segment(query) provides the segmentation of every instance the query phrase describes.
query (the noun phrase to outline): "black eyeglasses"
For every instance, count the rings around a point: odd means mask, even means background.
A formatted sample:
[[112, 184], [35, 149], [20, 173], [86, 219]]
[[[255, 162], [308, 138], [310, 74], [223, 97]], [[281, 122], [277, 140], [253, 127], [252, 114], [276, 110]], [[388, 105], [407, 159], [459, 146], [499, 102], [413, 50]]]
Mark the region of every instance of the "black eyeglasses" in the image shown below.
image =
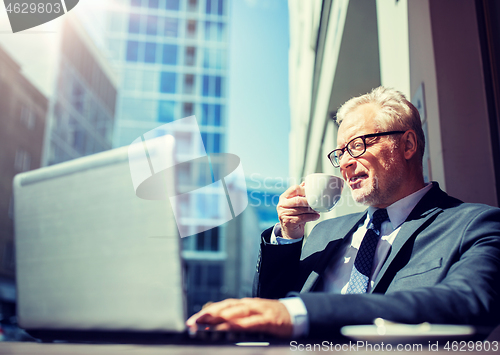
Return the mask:
[[340, 162], [345, 151], [347, 151], [353, 158], [357, 158], [366, 152], [366, 138], [376, 137], [388, 135], [398, 134], [402, 134], [407, 131], [391, 131], [387, 132], [368, 134], [356, 137], [349, 141], [345, 147], [340, 149], [336, 149], [328, 154], [328, 159], [330, 160], [334, 167], [340, 167]]

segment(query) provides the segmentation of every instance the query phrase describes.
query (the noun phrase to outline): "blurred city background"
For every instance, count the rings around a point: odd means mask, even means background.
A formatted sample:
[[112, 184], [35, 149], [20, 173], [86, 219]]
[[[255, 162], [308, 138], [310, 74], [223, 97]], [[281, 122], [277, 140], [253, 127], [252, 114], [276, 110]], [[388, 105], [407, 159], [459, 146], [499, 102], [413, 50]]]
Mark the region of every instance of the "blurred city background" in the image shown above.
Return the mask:
[[[240, 215], [224, 225], [180, 239], [182, 256], [185, 264], [189, 315], [199, 310], [206, 302], [250, 295], [261, 231], [277, 222], [276, 205], [279, 195], [291, 184], [300, 183], [305, 175], [318, 171], [338, 175], [325, 156], [336, 147], [337, 128], [334, 119], [337, 108], [348, 99], [383, 85], [401, 90], [419, 108], [427, 141], [424, 163], [426, 180], [436, 180], [447, 193], [467, 201], [499, 206], [500, 194], [500, 74], [497, 62], [500, 54], [500, 2], [489, 0], [82, 0], [71, 12], [51, 22], [13, 35], [4, 8], [0, 6], [0, 289], [1, 319], [10, 319], [16, 315], [14, 205], [12, 182], [16, 174], [69, 161], [131, 144], [134, 139], [163, 124], [195, 114], [207, 154], [232, 153], [240, 157], [247, 181], [248, 208]], [[322, 219], [361, 210], [344, 191], [340, 204], [331, 212], [322, 215]], [[185, 205], [192, 210], [200, 207], [195, 197]], [[204, 221], [191, 221], [193, 230]]]
[[[275, 210], [276, 198], [286, 187], [288, 164], [289, 107], [288, 102], [288, 12], [286, 0], [271, 1], [239, 0], [85, 0], [65, 16], [22, 33], [12, 34], [5, 10], [1, 8], [0, 27], [0, 175], [1, 183], [0, 202], [2, 213], [0, 220], [0, 297], [2, 304], [2, 318], [6, 319], [15, 315], [15, 265], [13, 177], [18, 173], [60, 163], [131, 144], [134, 139], [159, 126], [187, 116], [196, 115], [207, 154], [229, 152], [239, 156], [247, 179], [249, 205], [243, 214], [225, 225], [182, 239], [182, 255], [185, 263], [189, 315], [199, 310], [204, 303], [230, 297], [249, 296], [256, 262], [260, 231], [277, 222]], [[198, 200], [192, 199], [187, 207], [195, 211]]]

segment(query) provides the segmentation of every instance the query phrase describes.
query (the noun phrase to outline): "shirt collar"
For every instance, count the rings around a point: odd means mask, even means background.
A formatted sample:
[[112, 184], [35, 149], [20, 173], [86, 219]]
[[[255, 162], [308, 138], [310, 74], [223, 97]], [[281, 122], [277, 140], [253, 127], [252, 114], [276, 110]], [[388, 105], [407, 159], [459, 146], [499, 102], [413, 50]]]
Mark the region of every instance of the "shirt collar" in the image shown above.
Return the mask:
[[[398, 228], [407, 218], [411, 212], [422, 198], [432, 187], [432, 183], [427, 183], [423, 188], [395, 202], [391, 205], [387, 207], [388, 217], [389, 215], [389, 220], [394, 230]], [[373, 213], [378, 209], [371, 206], [368, 209], [369, 222], [373, 217]]]

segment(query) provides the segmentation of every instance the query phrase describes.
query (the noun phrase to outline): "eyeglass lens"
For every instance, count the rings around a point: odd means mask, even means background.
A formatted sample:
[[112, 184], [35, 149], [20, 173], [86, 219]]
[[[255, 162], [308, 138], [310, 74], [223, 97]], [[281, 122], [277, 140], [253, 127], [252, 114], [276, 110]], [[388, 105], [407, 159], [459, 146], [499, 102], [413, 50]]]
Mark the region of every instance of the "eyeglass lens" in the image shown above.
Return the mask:
[[[355, 158], [363, 154], [365, 150], [365, 144], [364, 140], [360, 137], [357, 137], [348, 143], [346, 149], [350, 155], [354, 158]], [[334, 151], [331, 156], [332, 163], [336, 166], [340, 166], [340, 161], [345, 151], [339, 149]]]

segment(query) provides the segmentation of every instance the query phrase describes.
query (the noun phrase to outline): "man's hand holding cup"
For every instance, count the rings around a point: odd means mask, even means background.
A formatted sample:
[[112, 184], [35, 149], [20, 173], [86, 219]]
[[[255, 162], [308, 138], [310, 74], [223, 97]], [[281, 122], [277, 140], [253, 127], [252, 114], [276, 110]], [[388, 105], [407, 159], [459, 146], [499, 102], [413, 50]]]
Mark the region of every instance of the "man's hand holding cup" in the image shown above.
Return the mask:
[[312, 174], [307, 176], [305, 180], [302, 184], [292, 186], [281, 195], [277, 208], [278, 216], [280, 221], [282, 237], [288, 239], [295, 239], [302, 238], [304, 234], [305, 223], [319, 219], [320, 215], [319, 212], [326, 212], [331, 210], [336, 204], [340, 198], [343, 187], [343, 181], [341, 178], [326, 174]]

